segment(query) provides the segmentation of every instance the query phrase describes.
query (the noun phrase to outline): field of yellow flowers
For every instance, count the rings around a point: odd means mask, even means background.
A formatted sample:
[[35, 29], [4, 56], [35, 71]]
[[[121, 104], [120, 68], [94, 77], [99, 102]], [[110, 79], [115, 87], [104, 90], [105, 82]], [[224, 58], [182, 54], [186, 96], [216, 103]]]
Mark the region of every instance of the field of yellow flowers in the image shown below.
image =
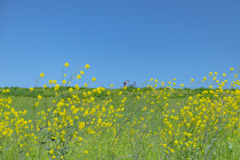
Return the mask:
[[[70, 64], [66, 63], [63, 68], [62, 82], [59, 83], [55, 80], [49, 80], [42, 88], [34, 87], [29, 89], [13, 87], [0, 89], [0, 110], [0, 158], [8, 160], [13, 159], [31, 160], [40, 159], [48, 160], [59, 159], [74, 160], [82, 159], [86, 160], [101, 159], [112, 159], [116, 160], [125, 159], [145, 159], [149, 160], [156, 159], [239, 159], [240, 155], [240, 132], [239, 128], [240, 100], [240, 82], [238, 78], [238, 72], [231, 68], [228, 73], [219, 74], [210, 72], [208, 77], [204, 77], [200, 82], [196, 82], [192, 78], [189, 83], [191, 87], [201, 82], [207, 84], [208, 88], [199, 88], [195, 89], [185, 88], [183, 84], [176, 84], [175, 78], [168, 82], [161, 82], [152, 79], [148, 81], [148, 87], [144, 88], [133, 88], [111, 89], [112, 85], [108, 88], [86, 88], [91, 82], [83, 84], [80, 80], [78, 85], [72, 86], [71, 82], [84, 76], [84, 71], [90, 67], [89, 64], [79, 69], [67, 79], [65, 73]], [[36, 81], [36, 86], [38, 81], [43, 79], [45, 75], [42, 72]], [[92, 83], [96, 80], [93, 76]]]

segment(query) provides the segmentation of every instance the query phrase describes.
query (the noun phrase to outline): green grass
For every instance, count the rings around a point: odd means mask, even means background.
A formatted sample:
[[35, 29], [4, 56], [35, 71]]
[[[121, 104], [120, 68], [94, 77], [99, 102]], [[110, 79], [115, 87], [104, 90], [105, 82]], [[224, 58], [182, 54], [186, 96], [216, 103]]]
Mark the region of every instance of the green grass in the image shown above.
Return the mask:
[[[12, 97], [12, 101], [11, 106], [17, 111], [22, 111], [27, 110], [27, 115], [20, 116], [26, 120], [43, 120], [39, 122], [37, 127], [42, 129], [39, 131], [34, 130], [34, 122], [33, 129], [26, 129], [20, 134], [15, 133], [8, 139], [1, 138], [1, 143], [0, 158], [5, 159], [51, 159], [48, 148], [53, 149], [58, 160], [62, 155], [64, 159], [147, 159], [237, 159], [240, 157], [239, 146], [240, 138], [238, 137], [239, 129], [237, 125], [226, 129], [226, 125], [222, 122], [218, 127], [221, 129], [217, 133], [213, 128], [219, 124], [214, 121], [209, 120], [203, 123], [208, 127], [202, 131], [197, 127], [196, 122], [191, 122], [191, 118], [187, 114], [183, 116], [181, 110], [193, 113], [194, 117], [201, 115], [200, 111], [196, 111], [196, 107], [202, 109], [202, 105], [192, 103], [189, 99], [190, 96], [195, 100], [198, 94], [202, 94], [202, 99], [209, 98], [210, 103], [218, 103], [223, 102], [222, 97], [234, 97], [234, 94], [224, 92], [219, 95], [215, 90], [211, 90], [221, 98], [217, 99], [209, 93], [203, 95], [203, 91], [211, 91], [205, 88], [191, 89], [180, 89], [158, 88], [154, 90], [151, 88], [142, 88], [138, 90], [137, 88], [117, 89], [106, 89], [99, 94], [93, 92], [93, 88], [81, 88], [72, 92], [68, 92], [70, 87], [60, 87], [59, 96], [56, 96], [54, 88], [46, 88], [48, 89], [36, 88], [32, 93], [26, 88], [14, 87], [10, 88], [10, 93], [2, 93], [5, 88], [0, 88], [0, 98]], [[50, 130], [47, 130], [49, 126], [44, 121], [41, 111], [48, 113], [49, 122], [53, 125], [54, 120], [57, 116], [61, 120], [65, 117], [46, 111], [49, 109], [54, 110], [57, 106], [51, 102], [55, 99], [58, 103], [62, 98], [70, 106], [61, 108], [60, 111], [66, 110], [69, 117], [74, 118], [70, 108], [71, 104], [74, 100], [71, 95], [78, 95], [80, 103], [73, 104], [78, 108], [84, 107], [90, 111], [100, 105], [99, 114], [95, 113], [84, 116], [83, 112], [78, 111], [79, 120], [72, 126], [68, 122], [64, 129], [58, 129], [59, 133], [65, 129], [68, 136], [64, 136], [69, 142], [62, 142], [58, 136], [56, 141], [51, 140], [51, 136], [56, 134]], [[77, 129], [77, 122], [85, 122], [87, 127], [82, 131], [78, 131], [77, 136], [83, 137], [83, 141], [78, 143], [76, 139], [71, 137]], [[103, 127], [97, 123], [91, 124], [92, 120], [100, 118], [112, 123], [112, 127]], [[27, 133], [26, 132], [32, 133], [43, 138], [35, 141], [32, 137], [21, 141], [19, 137]], [[104, 113], [100, 110], [105, 106], [108, 110], [111, 104], [114, 106], [114, 113]], [[188, 149], [184, 143], [194, 142], [194, 137], [199, 139], [195, 143], [204, 145], [195, 147], [191, 145]], [[226, 118], [228, 124], [231, 124], [231, 112], [238, 114], [238, 111], [229, 109]], [[34, 105], [36, 103], [38, 95], [42, 95], [43, 99], [39, 102], [39, 106], [35, 108]], [[209, 109], [203, 114], [209, 117], [214, 109]], [[26, 148], [19, 148], [20, 143], [26, 142]], [[184, 142], [182, 145], [175, 145], [175, 140]], [[88, 134], [88, 128], [97, 132], [93, 134]], [[86, 100], [90, 100], [91, 96], [96, 99], [92, 102], [83, 102]], [[184, 131], [192, 134], [192, 136], [181, 135]], [[92, 92], [90, 96], [84, 96], [84, 92], [88, 92]], [[120, 109], [124, 107], [124, 111], [116, 112], [117, 107]], [[240, 104], [238, 97], [235, 98], [236, 104]], [[56, 149], [56, 145], [61, 145], [61, 150]], [[114, 115], [118, 113], [124, 117], [118, 117]], [[187, 127], [187, 123], [191, 123], [192, 127]], [[214, 115], [215, 118], [220, 120], [222, 118]], [[174, 153], [171, 153], [169, 148], [174, 149]], [[190, 109], [185, 109], [184, 106], [190, 106]], [[173, 131], [169, 128], [169, 124], [172, 125]], [[9, 111], [5, 108], [2, 113]], [[173, 117], [178, 117], [178, 120], [174, 120]], [[67, 102], [68, 97], [72, 102]], [[228, 106], [233, 106], [232, 101]], [[205, 120], [204, 116], [199, 119]], [[171, 137], [169, 131], [173, 132]], [[123, 102], [124, 97], [128, 98]], [[234, 118], [239, 116], [234, 114]], [[0, 118], [4, 121], [4, 116]], [[88, 154], [83, 152], [88, 150]], [[26, 153], [31, 154], [26, 157]], [[226, 140], [229, 138], [235, 140]], [[225, 106], [221, 109], [224, 111]], [[122, 92], [121, 96], [118, 92]], [[36, 114], [34, 118], [34, 111]], [[234, 131], [238, 132], [233, 134]]]

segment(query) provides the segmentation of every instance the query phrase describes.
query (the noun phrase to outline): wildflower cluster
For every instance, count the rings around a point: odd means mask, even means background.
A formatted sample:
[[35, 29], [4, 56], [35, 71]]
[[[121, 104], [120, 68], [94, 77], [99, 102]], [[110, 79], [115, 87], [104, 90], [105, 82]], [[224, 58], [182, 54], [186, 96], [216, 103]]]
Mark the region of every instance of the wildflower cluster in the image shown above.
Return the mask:
[[[58, 84], [56, 80], [49, 79], [42, 89], [35, 87], [29, 89], [27, 95], [31, 95], [27, 101], [27, 105], [22, 108], [17, 107], [14, 103], [15, 97], [10, 98], [12, 92], [9, 88], [1, 90], [0, 99], [0, 152], [3, 159], [116, 159], [124, 158], [131, 159], [225, 159], [231, 157], [240, 157], [239, 153], [232, 152], [233, 149], [238, 149], [240, 137], [239, 126], [240, 122], [239, 117], [240, 96], [238, 72], [231, 79], [230, 74], [235, 70], [231, 68], [228, 74], [223, 74], [218, 81], [218, 73], [211, 73], [198, 83], [192, 78], [188, 84], [193, 86], [200, 83], [206, 84], [207, 88], [193, 89], [186, 89], [182, 83], [177, 89], [176, 79], [165, 82], [155, 79], [149, 79], [147, 88], [134, 88], [112, 89], [101, 87], [91, 89], [85, 88], [97, 79], [94, 76], [90, 82], [71, 85], [71, 81], [81, 79], [84, 74], [84, 70], [90, 67], [88, 64], [80, 68], [69, 77], [66, 75], [65, 71], [69, 66], [68, 62], [64, 64], [62, 75], [62, 81]], [[45, 76], [42, 72], [37, 80]], [[111, 83], [110, 87], [114, 87]]]

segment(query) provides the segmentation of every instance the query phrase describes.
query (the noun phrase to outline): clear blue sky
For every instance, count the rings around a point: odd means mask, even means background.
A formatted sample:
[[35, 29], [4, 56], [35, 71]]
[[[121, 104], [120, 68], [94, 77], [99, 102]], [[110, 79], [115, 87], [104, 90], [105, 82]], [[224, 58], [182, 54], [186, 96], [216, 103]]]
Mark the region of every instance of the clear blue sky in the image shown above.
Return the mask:
[[73, 0], [69, 1], [63, 0], [42, 0], [38, 1], [28, 0], [0, 0], [0, 87], [8, 86], [29, 87], [34, 86], [36, 77], [42, 72], [47, 76], [39, 82], [39, 86], [51, 79], [61, 80], [61, 69], [65, 62], [69, 62], [68, 75], [81, 66], [89, 63], [91, 68], [86, 72], [85, 78], [77, 82], [81, 85], [94, 76], [98, 80], [90, 86], [93, 87], [103, 86], [107, 87], [112, 83], [117, 87], [122, 87], [123, 81], [130, 79], [130, 83], [136, 81], [138, 86], [150, 78], [156, 78], [163, 82], [176, 78], [178, 86], [182, 83], [186, 84], [192, 79], [201, 80], [203, 76], [207, 76], [210, 71], [222, 73], [227, 72], [231, 66], [236, 69], [240, 66], [240, 0], [234, 0], [155, 0]]

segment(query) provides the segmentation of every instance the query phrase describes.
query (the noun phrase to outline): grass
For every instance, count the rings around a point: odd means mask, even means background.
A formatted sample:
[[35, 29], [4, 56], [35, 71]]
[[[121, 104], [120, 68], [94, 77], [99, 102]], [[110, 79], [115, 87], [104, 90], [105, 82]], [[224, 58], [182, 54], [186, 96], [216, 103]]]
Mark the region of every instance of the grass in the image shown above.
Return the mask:
[[[157, 88], [158, 82], [150, 82], [149, 87], [141, 88], [106, 89], [102, 87], [96, 88], [60, 87], [56, 83], [51, 87], [37, 88], [31, 89], [14, 87], [10, 88], [0, 88], [0, 104], [1, 108], [0, 117], [0, 159], [90, 159], [164, 159], [239, 159], [240, 155], [239, 149], [240, 137], [239, 123], [240, 105], [240, 98], [239, 81], [236, 75], [230, 90], [226, 85], [225, 78], [217, 82], [213, 80], [215, 85], [208, 88], [199, 88], [195, 89], [187, 88], [174, 88], [170, 85], [163, 85], [162, 88]], [[209, 75], [209, 79], [217, 75]], [[45, 75], [41, 73], [41, 78]]]

